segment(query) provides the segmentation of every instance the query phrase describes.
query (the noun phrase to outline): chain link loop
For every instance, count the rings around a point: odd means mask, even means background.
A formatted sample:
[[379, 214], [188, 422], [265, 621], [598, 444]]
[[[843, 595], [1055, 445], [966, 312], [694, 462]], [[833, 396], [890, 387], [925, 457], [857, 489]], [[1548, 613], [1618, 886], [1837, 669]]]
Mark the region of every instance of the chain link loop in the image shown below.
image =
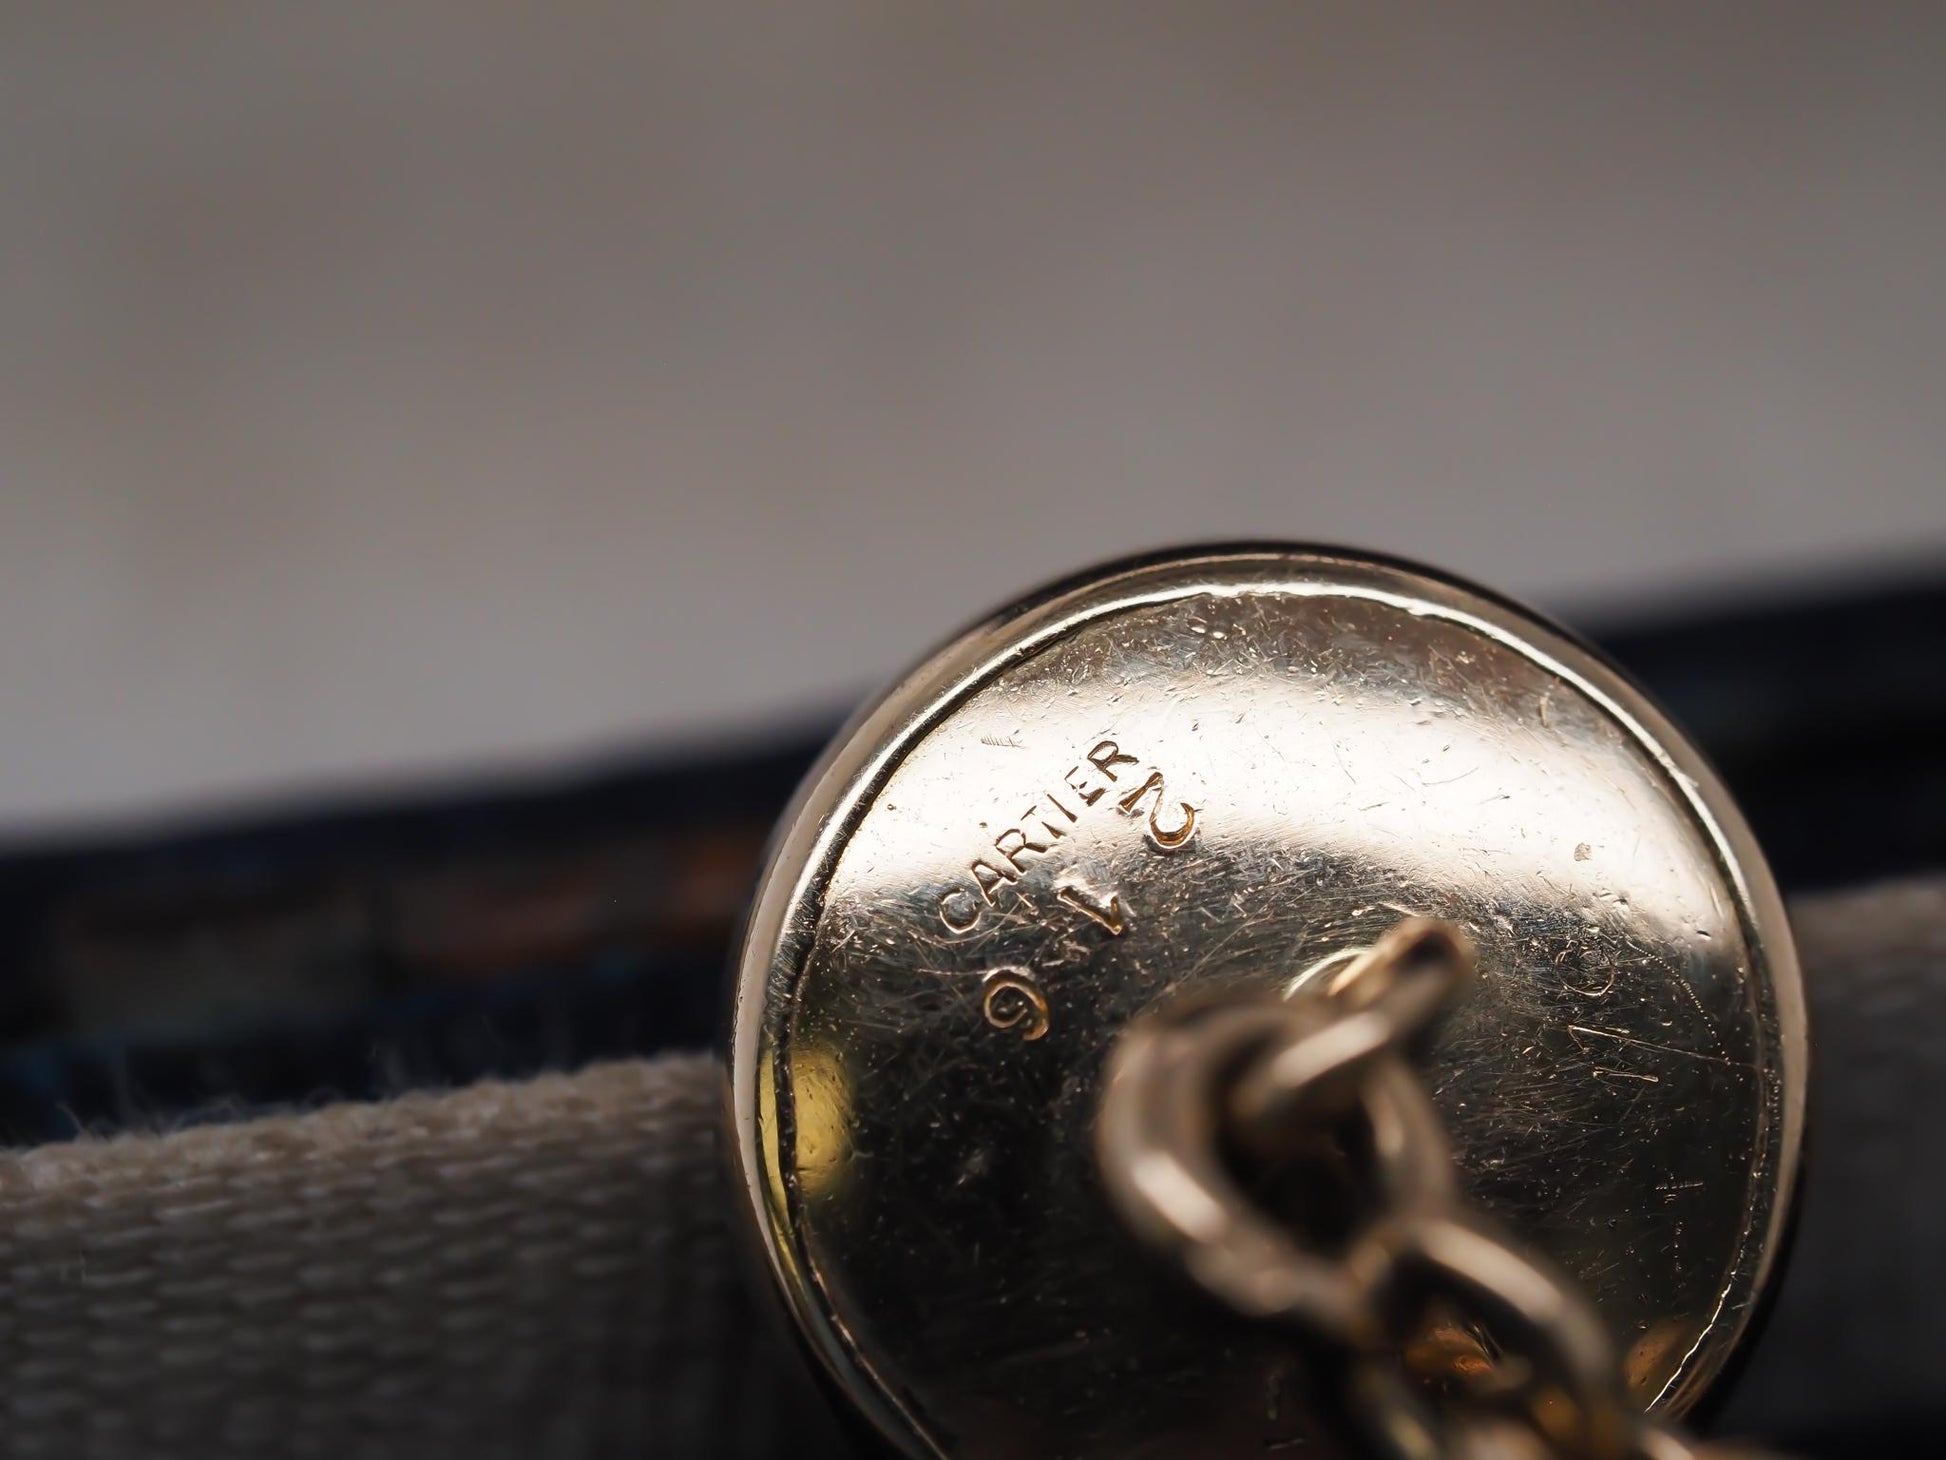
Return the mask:
[[[1112, 1201], [1134, 1231], [1230, 1309], [1257, 1322], [1282, 1325], [1328, 1356], [1341, 1377], [1339, 1405], [1354, 1446], [1373, 1460], [1757, 1460], [1757, 1451], [1691, 1444], [1635, 1409], [1601, 1315], [1565, 1275], [1463, 1205], [1443, 1123], [1411, 1061], [1431, 1027], [1472, 982], [1475, 958], [1465, 935], [1445, 921], [1411, 918], [1367, 949], [1276, 997], [1228, 994], [1176, 1003], [1138, 1021], [1124, 1033], [1112, 1059], [1097, 1132], [1102, 1173]], [[1302, 1171], [1309, 1204], [1272, 1204], [1256, 1188], [1278, 1172]]]

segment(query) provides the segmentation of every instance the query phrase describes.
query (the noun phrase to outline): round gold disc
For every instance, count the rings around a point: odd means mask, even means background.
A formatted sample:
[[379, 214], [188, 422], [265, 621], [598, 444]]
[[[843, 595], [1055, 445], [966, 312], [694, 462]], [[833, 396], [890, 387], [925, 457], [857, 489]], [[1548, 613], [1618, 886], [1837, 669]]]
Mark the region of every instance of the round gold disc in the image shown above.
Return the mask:
[[737, 1155], [768, 1263], [811, 1349], [873, 1424], [907, 1454], [988, 1457], [1256, 1456], [1286, 1444], [1329, 1455], [1298, 1348], [1244, 1328], [1151, 1259], [1109, 1210], [1091, 1145], [1105, 1059], [1121, 1028], [1157, 1000], [1196, 988], [1282, 988], [1355, 953], [1408, 914], [1455, 920], [1478, 945], [1480, 987], [1441, 1029], [1425, 1068], [1470, 1196], [1585, 1285], [1614, 1332], [1638, 1400], [1680, 1415], [1724, 1368], [1777, 1257], [1803, 1126], [1806, 1035], [1792, 940], [1770, 875], [1726, 793], [1694, 750], [1615, 669], [1531, 614], [1428, 570], [1328, 549], [1209, 549], [1124, 563], [1046, 591], [962, 635], [915, 669], [845, 734], [799, 799], [754, 909], [737, 981], [731, 1076]]

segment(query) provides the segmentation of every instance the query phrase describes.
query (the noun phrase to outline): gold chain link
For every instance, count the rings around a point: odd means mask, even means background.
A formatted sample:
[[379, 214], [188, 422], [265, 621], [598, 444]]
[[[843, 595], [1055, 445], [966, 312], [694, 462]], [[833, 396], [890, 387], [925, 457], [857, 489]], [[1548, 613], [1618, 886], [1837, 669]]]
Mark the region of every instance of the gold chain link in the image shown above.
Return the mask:
[[1411, 1062], [1431, 1027], [1472, 982], [1475, 960], [1469, 940], [1451, 923], [1417, 918], [1400, 923], [1372, 947], [1277, 996], [1224, 994], [1168, 1005], [1129, 1027], [1114, 1052], [1098, 1127], [1098, 1152], [1110, 1197], [1133, 1230], [1229, 1308], [1257, 1322], [1282, 1325], [1314, 1350], [1331, 1378], [1339, 1423], [1358, 1452], [1375, 1460], [1753, 1460], [1749, 1449], [1694, 1445], [1636, 1409], [1602, 1318], [1568, 1277], [1464, 1204], [1442, 1121]]

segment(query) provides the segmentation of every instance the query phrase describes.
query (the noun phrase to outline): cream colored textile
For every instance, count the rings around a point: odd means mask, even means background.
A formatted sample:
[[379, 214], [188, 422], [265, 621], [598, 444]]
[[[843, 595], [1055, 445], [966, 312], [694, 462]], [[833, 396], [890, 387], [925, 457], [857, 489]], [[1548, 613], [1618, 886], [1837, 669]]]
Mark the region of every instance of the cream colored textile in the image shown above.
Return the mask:
[[[834, 1445], [747, 1301], [719, 1145], [719, 1077], [708, 1058], [687, 1055], [168, 1134], [81, 1141], [0, 1157], [0, 1455], [114, 1460], [280, 1456], [566, 1459], [830, 1454]], [[1932, 1240], [1946, 1182], [1946, 882], [1815, 899], [1796, 908], [1820, 1042], [1816, 1140], [1800, 1247], [1787, 1289], [1731, 1414], [1741, 1427], [1805, 1433], [1938, 1406], [1933, 1369], [1946, 1341], [1946, 1248]]]

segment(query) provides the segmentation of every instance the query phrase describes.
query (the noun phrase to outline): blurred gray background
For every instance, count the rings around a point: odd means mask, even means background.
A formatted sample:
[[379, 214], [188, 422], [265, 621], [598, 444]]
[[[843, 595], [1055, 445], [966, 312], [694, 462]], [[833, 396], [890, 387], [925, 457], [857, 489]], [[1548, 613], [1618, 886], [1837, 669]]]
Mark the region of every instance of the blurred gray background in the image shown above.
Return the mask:
[[1946, 7], [1873, 3], [1561, 6], [831, 4], [716, 0], [630, 9], [446, 4], [7, 6], [0, 24], [0, 827], [42, 827], [483, 767], [509, 769], [836, 704], [1004, 595], [1104, 555], [1184, 538], [1259, 535], [1350, 541], [1432, 560], [1561, 609], [1638, 611], [1946, 560]]

